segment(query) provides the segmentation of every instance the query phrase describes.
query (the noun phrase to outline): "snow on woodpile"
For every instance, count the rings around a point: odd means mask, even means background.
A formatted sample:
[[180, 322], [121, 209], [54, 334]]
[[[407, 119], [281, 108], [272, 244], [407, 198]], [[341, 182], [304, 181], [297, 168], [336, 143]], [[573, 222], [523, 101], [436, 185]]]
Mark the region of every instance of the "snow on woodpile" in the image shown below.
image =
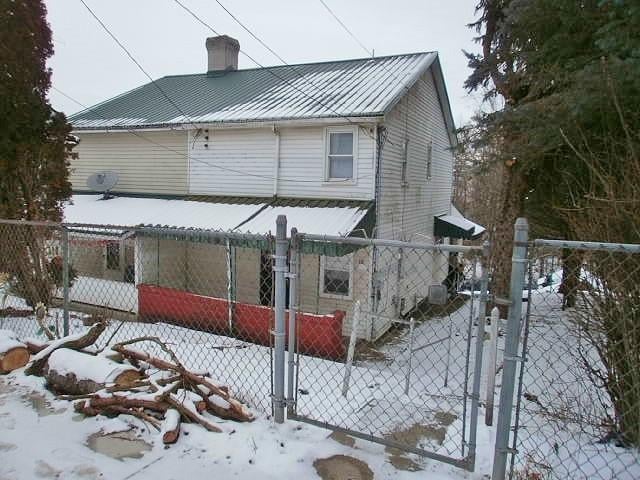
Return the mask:
[[7, 352], [16, 348], [26, 348], [25, 344], [19, 341], [15, 333], [11, 330], [4, 329], [0, 329], [0, 353]]
[[93, 356], [70, 349], [61, 348], [53, 352], [48, 359], [49, 370], [54, 370], [61, 375], [74, 374], [78, 380], [89, 380], [99, 383], [113, 383], [122, 374], [132, 369], [133, 367], [117, 363], [104, 357]]

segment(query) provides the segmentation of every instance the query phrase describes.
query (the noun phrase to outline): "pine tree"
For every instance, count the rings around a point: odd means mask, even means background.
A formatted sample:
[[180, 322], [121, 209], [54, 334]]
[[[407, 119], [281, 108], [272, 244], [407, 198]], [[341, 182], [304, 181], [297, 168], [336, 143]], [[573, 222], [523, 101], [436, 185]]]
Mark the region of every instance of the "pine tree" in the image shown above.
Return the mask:
[[63, 114], [53, 110], [47, 99], [51, 75], [46, 63], [53, 53], [50, 28], [46, 20], [46, 8], [41, 0], [0, 0], [0, 218], [58, 221], [62, 217], [62, 202], [70, 198], [69, 163], [73, 142], [69, 141], [71, 128]]

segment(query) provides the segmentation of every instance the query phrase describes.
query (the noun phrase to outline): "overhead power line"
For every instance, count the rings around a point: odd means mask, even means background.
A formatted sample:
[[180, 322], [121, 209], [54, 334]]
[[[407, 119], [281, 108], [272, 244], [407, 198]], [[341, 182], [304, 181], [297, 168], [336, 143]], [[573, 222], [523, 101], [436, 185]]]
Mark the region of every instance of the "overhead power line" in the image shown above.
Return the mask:
[[[266, 67], [246, 52], [241, 49], [239, 51], [246, 57], [256, 65], [277, 78], [284, 83], [302, 94], [316, 103], [334, 114], [338, 117], [359, 128], [368, 136], [373, 139], [375, 138], [365, 129], [345, 115], [338, 112], [336, 110], [297, 86], [275, 72], [272, 67]], [[179, 0], [174, 0], [174, 2], [191, 15], [194, 19], [207, 28], [216, 35], [220, 36], [221, 34], [199, 16], [192, 10]], [[294, 67], [285, 63], [285, 65], [296, 71]], [[279, 55], [275, 54], [279, 59], [284, 62]], [[254, 38], [258, 38], [255, 34], [251, 33]], [[247, 30], [249, 29], [243, 25], [242, 26]], [[240, 22], [234, 16], [233, 18]], [[267, 44], [261, 41], [263, 45]], [[229, 13], [228, 9], [224, 9]]]
[[369, 56], [374, 57], [374, 53], [372, 49], [371, 52], [357, 37], [340, 19], [325, 2], [324, 0], [319, 0], [325, 8], [342, 27], [360, 46], [367, 54]]
[[[132, 129], [123, 129], [123, 131], [143, 140], [187, 159], [191, 162], [195, 162], [224, 171], [273, 181], [275, 177], [256, 174], [249, 172], [233, 169], [208, 162], [197, 158], [191, 157], [189, 155], [162, 144]], [[286, 177], [278, 177], [278, 181], [298, 183], [318, 183], [318, 180], [313, 180], [290, 179]], [[60, 94], [82, 107], [88, 109], [86, 105], [59, 89], [52, 86], [52, 88]], [[362, 176], [358, 179], [365, 179], [369, 176]]]
[[84, 0], [79, 0], [91, 15], [114, 41], [126, 54], [138, 68], [151, 82], [167, 100], [194, 128], [198, 128], [190, 119], [188, 115], [182, 110], [160, 86], [138, 61], [133, 55], [124, 45], [87, 4]]

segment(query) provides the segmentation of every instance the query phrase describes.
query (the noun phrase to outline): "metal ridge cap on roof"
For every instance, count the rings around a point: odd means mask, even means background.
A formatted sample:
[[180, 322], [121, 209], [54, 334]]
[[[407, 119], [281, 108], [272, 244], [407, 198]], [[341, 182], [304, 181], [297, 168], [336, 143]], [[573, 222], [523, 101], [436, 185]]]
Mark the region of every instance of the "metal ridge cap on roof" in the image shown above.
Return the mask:
[[291, 63], [275, 65], [259, 66], [234, 70], [228, 70], [223, 72], [219, 75], [211, 76], [206, 72], [198, 73], [178, 74], [166, 75], [160, 78], [196, 77], [198, 76], [211, 78], [222, 77], [242, 72], [259, 71], [274, 69], [290, 69], [293, 67], [299, 67], [356, 62], [385, 60], [393, 58], [419, 56], [431, 54], [436, 54], [439, 52], [435, 51], [425, 51], [386, 55], [371, 57], [362, 57], [345, 59], [331, 60], [326, 60], [314, 62]]

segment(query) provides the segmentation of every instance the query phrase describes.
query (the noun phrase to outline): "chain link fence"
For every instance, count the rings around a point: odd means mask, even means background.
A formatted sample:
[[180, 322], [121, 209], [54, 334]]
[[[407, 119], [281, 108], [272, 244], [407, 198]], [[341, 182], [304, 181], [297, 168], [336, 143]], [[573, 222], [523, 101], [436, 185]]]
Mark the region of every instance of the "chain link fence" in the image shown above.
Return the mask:
[[640, 245], [596, 244], [537, 240], [529, 253], [528, 289], [523, 293], [527, 300], [521, 350], [524, 361], [521, 365], [512, 446], [515, 452], [511, 458], [510, 479], [640, 479], [639, 449], [640, 443]]
[[[22, 338], [40, 342], [85, 331], [91, 324], [106, 319], [109, 325], [94, 348], [100, 349], [137, 337], [158, 337], [174, 351], [187, 368], [206, 372], [249, 406], [281, 422], [286, 407], [288, 417], [385, 445], [390, 462], [402, 469], [419, 470], [421, 455], [471, 470], [475, 465], [479, 413], [492, 399], [493, 383], [500, 395], [495, 445], [494, 480], [508, 476], [515, 479], [640, 479], [640, 246], [537, 240], [526, 258], [526, 221], [516, 224], [511, 285], [511, 309], [503, 337], [485, 331], [485, 300], [506, 301], [491, 290], [488, 247], [413, 244], [404, 242], [285, 233], [282, 218], [276, 236], [183, 229], [0, 221], [0, 329], [12, 329]], [[479, 374], [488, 371], [484, 347], [496, 344], [499, 353], [496, 382]], [[144, 349], [161, 358], [166, 354], [151, 342]], [[483, 443], [490, 442], [491, 430], [482, 430]]]
[[[359, 239], [327, 239], [302, 235], [303, 250], [325, 254], [302, 253], [299, 258], [297, 305], [301, 311], [322, 314], [343, 312], [342, 333], [345, 341], [329, 350], [325, 347], [332, 345], [329, 330], [304, 339], [331, 361], [305, 356], [298, 357], [294, 417], [338, 432], [384, 444], [392, 462], [409, 469], [419, 469], [419, 456], [426, 456], [466, 468], [473, 468], [478, 403], [473, 401], [473, 379], [477, 377], [477, 345], [483, 346], [483, 337], [478, 341], [478, 318], [481, 310], [482, 248], [448, 245], [428, 246]], [[304, 334], [305, 327], [299, 317], [298, 328]]]
[[[259, 411], [271, 413], [273, 296], [272, 261], [273, 240], [270, 236], [207, 231], [160, 228], [123, 228], [114, 226], [37, 224], [0, 221], [0, 243], [2, 250], [0, 269], [0, 328], [12, 329], [23, 339], [31, 338], [37, 342], [83, 331], [98, 320], [107, 319], [110, 324], [95, 345], [99, 350], [117, 342], [139, 337], [157, 337], [172, 349], [187, 368], [208, 373], [221, 384], [228, 386], [237, 398]], [[167, 355], [155, 343], [145, 343], [145, 350], [161, 358]], [[48, 308], [39, 317], [33, 310], [40, 302]], [[68, 281], [62, 274], [68, 264]]]

